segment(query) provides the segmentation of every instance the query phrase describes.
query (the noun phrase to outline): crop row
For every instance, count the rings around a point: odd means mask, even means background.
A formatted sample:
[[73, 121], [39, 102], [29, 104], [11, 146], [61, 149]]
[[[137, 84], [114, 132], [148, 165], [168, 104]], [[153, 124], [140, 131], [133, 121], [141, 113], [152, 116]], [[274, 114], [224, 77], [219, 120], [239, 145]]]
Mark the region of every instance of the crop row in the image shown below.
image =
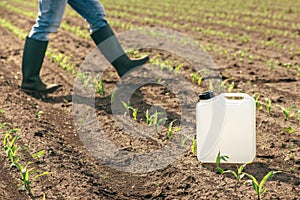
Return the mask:
[[[82, 30], [80, 26], [74, 26], [70, 25], [67, 23], [63, 22], [61, 26], [64, 30], [72, 32], [77, 36], [82, 38], [86, 38], [89, 36], [89, 32], [85, 30]], [[204, 49], [211, 52], [211, 51], [216, 52], [220, 55], [218, 56], [224, 56], [228, 58], [227, 54], [229, 50], [217, 46], [210, 43], [206, 44], [208, 45], [203, 45]], [[207, 29], [200, 29], [202, 33], [206, 34], [207, 35], [215, 35], [222, 38], [224, 35], [233, 40], [236, 39], [234, 35], [228, 35], [228, 33], [224, 34], [223, 32], [219, 31], [214, 31], [209, 28]], [[0, 4], [0, 6], [6, 6], [4, 7], [20, 14], [23, 14], [29, 17], [35, 17], [35, 13], [31, 12], [25, 12], [18, 8], [5, 4]], [[111, 24], [113, 26], [117, 26], [123, 29], [130, 29], [134, 27], [133, 25], [124, 23], [124, 22], [118, 23], [114, 23], [117, 21], [112, 21]], [[277, 45], [281, 49], [285, 48], [286, 47], [280, 45], [273, 41], [272, 43], [268, 42], [262, 42], [264, 41], [260, 42], [262, 43], [266, 46], [273, 45], [271, 46]], [[259, 56], [249, 54], [245, 56], [247, 57], [249, 61], [247, 62], [252, 63], [254, 59], [259, 58]], [[247, 35], [243, 35], [245, 36], [240, 36], [240, 40], [247, 42], [249, 39]], [[232, 59], [236, 59], [237, 55], [238, 52], [232, 52], [231, 55]], [[240, 54], [242, 60], [244, 59], [245, 51], [246, 50], [242, 50]], [[297, 65], [295, 65], [291, 68], [299, 71], [300, 67]], [[269, 67], [269, 59], [267, 59], [266, 62]], [[197, 30], [199, 30], [198, 27]]]
[[[54, 53], [57, 51], [53, 49], [52, 50], [50, 45], [50, 47], [46, 54], [51, 60], [70, 73], [79, 76], [81, 76], [81, 74], [77, 73], [74, 68], [74, 63], [67, 61], [71, 59], [60, 53]], [[23, 39], [27, 36], [25, 31], [18, 28], [11, 23], [3, 19], [1, 19], [1, 26], [8, 29], [19, 37]], [[202, 78], [198, 73], [198, 76], [192, 73], [191, 74], [190, 80], [193, 82], [197, 82], [199, 86], [200, 85], [201, 85], [202, 80], [201, 82]], [[98, 88], [97, 90], [100, 93], [104, 94], [103, 88], [102, 81], [98, 81], [96, 84]], [[178, 73], [178, 71], [180, 64], [170, 67], [174, 69], [174, 73]], [[162, 60], [156, 60], [160, 58], [158, 57], [159, 58], [155, 58], [157, 63], [161, 65], [159, 66], [166, 65]], [[239, 56], [242, 58], [244, 53], [240, 52], [243, 54]], [[233, 86], [228, 85], [229, 88]]]

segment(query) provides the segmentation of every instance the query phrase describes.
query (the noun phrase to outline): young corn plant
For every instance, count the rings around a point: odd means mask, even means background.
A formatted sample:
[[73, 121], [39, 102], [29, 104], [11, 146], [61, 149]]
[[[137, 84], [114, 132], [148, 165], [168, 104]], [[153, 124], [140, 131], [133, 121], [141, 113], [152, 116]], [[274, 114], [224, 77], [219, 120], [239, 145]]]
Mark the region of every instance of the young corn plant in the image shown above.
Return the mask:
[[197, 146], [197, 141], [194, 137], [192, 140], [191, 152], [194, 154], [196, 154]]
[[263, 108], [263, 107], [262, 103], [259, 101], [260, 95], [261, 94], [255, 93], [253, 96], [254, 99], [256, 104], [256, 108], [259, 108], [261, 111]]
[[135, 108], [131, 106], [130, 106], [129, 102], [128, 104], [124, 102], [122, 102], [123, 105], [126, 110], [124, 114], [126, 117], [127, 113], [129, 116], [130, 112], [131, 109], [132, 113], [132, 116], [135, 121], [137, 120], [137, 118], [138, 108]]
[[168, 127], [168, 136], [169, 140], [172, 140], [173, 138], [173, 132], [175, 132], [179, 131], [179, 128], [177, 127], [173, 127], [173, 123], [177, 120], [176, 119], [172, 121], [171, 121]]
[[[176, 119], [172, 121], [172, 123], [171, 121], [168, 127], [168, 130], [167, 135], [170, 141], [171, 139], [172, 141], [173, 135], [173, 124], [176, 120]], [[176, 127], [174, 131], [178, 131], [178, 130]]]
[[229, 157], [225, 155], [221, 155], [220, 151], [219, 151], [217, 156], [216, 159], [216, 172], [220, 174], [223, 174], [224, 171], [221, 167], [221, 161], [225, 161], [225, 162], [227, 161]]
[[293, 105], [288, 108], [286, 108], [282, 106], [281, 108], [283, 112], [285, 119], [286, 120], [287, 120], [295, 115], [294, 114], [293, 112], [292, 114], [292, 110], [297, 106]]
[[244, 164], [239, 167], [237, 167], [237, 172], [233, 171], [234, 170], [229, 170], [223, 171], [223, 174], [228, 173], [232, 174], [236, 178], [239, 183], [244, 176], [245, 176], [245, 172], [243, 172], [243, 171], [247, 164], [248, 164], [250, 163], [246, 163]]
[[136, 108], [130, 107], [130, 108], [132, 111], [132, 116], [135, 121], [137, 120], [137, 118], [138, 108]]
[[253, 175], [246, 173], [245, 174], [246, 176], [250, 178], [251, 179], [245, 182], [246, 183], [250, 183], [255, 191], [257, 195], [258, 200], [261, 200], [261, 196], [266, 192], [267, 188], [265, 187], [264, 187], [266, 183], [270, 178], [276, 174], [282, 172], [280, 171], [270, 171], [264, 176], [260, 183], [257, 180]]
[[266, 109], [269, 114], [270, 114], [271, 110], [271, 99], [267, 98], [265, 100], [267, 104], [266, 105]]
[[128, 113], [129, 115], [130, 110], [130, 106], [131, 108], [130, 104], [122, 101], [122, 104], [125, 109], [124, 115], [125, 117]]
[[36, 118], [39, 119], [40, 119], [42, 115], [44, 112], [42, 111], [38, 111], [36, 114]]
[[156, 132], [158, 133], [158, 129], [159, 125], [166, 121], [167, 119], [166, 117], [160, 118], [158, 117], [164, 113], [158, 112], [157, 111], [152, 115], [154, 115], [153, 118], [153, 125]]
[[95, 93], [98, 94], [103, 94], [104, 98], [106, 95], [106, 93], [104, 85], [101, 79], [99, 82], [95, 77], [93, 83], [96, 87], [96, 89]]
[[300, 110], [297, 111], [298, 115], [297, 113], [297, 119], [300, 126]]
[[28, 194], [32, 195], [32, 191], [31, 193], [32, 187], [32, 183], [36, 181], [39, 177], [44, 176], [50, 174], [50, 172], [44, 172], [40, 170], [35, 170], [35, 167], [29, 168], [29, 166], [34, 163], [32, 162], [27, 162], [25, 166], [23, 166], [19, 163], [16, 163], [17, 168], [20, 170], [20, 174], [21, 178], [20, 179], [21, 181], [20, 188], [25, 190], [29, 193]]
[[5, 135], [3, 143], [4, 149], [5, 152], [11, 163], [11, 166], [16, 166], [20, 158], [21, 157], [17, 155], [19, 148], [16, 143], [17, 141], [20, 137], [21, 136], [17, 135], [13, 137], [11, 134], [19, 131], [19, 129], [12, 129], [8, 131], [7, 131]]
[[147, 109], [145, 113], [146, 120], [146, 124], [149, 126], [151, 126], [153, 122], [153, 119], [154, 115], [149, 115], [149, 110]]

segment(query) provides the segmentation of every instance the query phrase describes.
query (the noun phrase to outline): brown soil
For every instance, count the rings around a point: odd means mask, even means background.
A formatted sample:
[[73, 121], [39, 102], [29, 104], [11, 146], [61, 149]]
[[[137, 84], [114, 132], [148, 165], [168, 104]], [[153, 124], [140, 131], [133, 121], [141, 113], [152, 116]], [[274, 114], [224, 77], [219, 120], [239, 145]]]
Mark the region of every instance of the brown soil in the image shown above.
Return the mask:
[[[29, 199], [34, 198], [41, 199], [44, 192], [48, 199], [256, 199], [255, 193], [251, 186], [236, 182], [235, 177], [228, 175], [220, 175], [216, 173], [214, 164], [204, 164], [199, 162], [194, 154], [187, 150], [185, 154], [165, 168], [152, 172], [140, 174], [134, 174], [120, 171], [110, 168], [94, 158], [80, 140], [74, 122], [72, 110], [72, 96], [75, 77], [64, 70], [47, 58], [45, 60], [41, 78], [46, 82], [55, 82], [63, 85], [62, 89], [50, 95], [27, 94], [20, 90], [21, 72], [20, 68], [22, 57], [24, 41], [18, 38], [11, 32], [0, 26], [0, 85], [1, 91], [0, 102], [0, 109], [5, 111], [0, 117], [0, 123], [8, 122], [21, 130], [19, 144], [27, 147], [31, 153], [44, 149], [46, 154], [41, 160], [37, 161], [31, 157], [29, 151], [21, 150], [22, 162], [33, 161], [36, 168], [51, 172], [48, 176], [43, 177], [33, 184], [33, 197], [18, 189], [19, 175], [15, 168], [11, 168], [3, 150], [0, 151], [0, 193], [1, 199]], [[257, 155], [253, 163], [246, 167], [246, 171], [261, 180], [265, 174], [271, 170], [281, 170], [281, 174], [276, 174], [267, 184], [268, 189], [264, 196], [265, 199], [298, 199], [300, 188], [300, 178], [299, 174], [300, 164], [300, 128], [296, 116], [288, 120], [284, 120], [280, 106], [289, 107], [295, 103], [299, 109], [300, 89], [300, 80], [295, 69], [288, 72], [282, 65], [276, 70], [267, 69], [265, 61], [271, 58], [278, 59], [280, 63], [300, 63], [299, 55], [290, 56], [287, 51], [262, 46], [258, 41], [262, 39], [258, 33], [248, 32], [255, 42], [244, 45], [236, 41], [226, 41], [209, 36], [200, 39], [203, 44], [211, 42], [227, 48], [232, 52], [246, 48], [251, 52], [258, 54], [261, 58], [249, 63], [238, 59], [234, 60], [219, 55], [215, 52], [211, 53], [222, 75], [223, 79], [230, 78], [235, 81], [234, 93], [242, 90], [251, 95], [259, 91], [263, 103], [265, 98], [270, 98], [274, 105], [270, 114], [263, 110], [258, 110], [256, 116], [257, 126]], [[168, 142], [168, 137], [159, 135], [155, 140], [141, 139], [133, 139], [120, 128], [113, 118], [110, 108], [110, 96], [98, 95], [96, 99], [97, 104], [96, 111], [98, 120], [106, 135], [119, 147], [131, 151], [149, 151], [160, 148]], [[179, 119], [181, 115], [178, 100], [172, 92], [160, 86], [147, 86], [138, 90], [132, 99], [132, 104], [140, 109], [138, 119], [149, 106], [159, 104], [168, 110], [168, 120]], [[69, 32], [60, 29], [58, 34], [52, 35], [50, 47], [57, 49], [64, 54], [72, 57], [71, 61], [75, 63], [77, 70], [86, 56], [93, 50], [94, 46], [91, 40], [80, 38]], [[0, 17], [9, 20], [22, 29], [29, 30], [35, 19], [19, 15], [0, 7]], [[109, 68], [104, 82], [107, 92], [111, 91], [118, 79], [113, 68]], [[86, 28], [83, 20], [75, 20], [66, 16], [68, 23]], [[214, 28], [227, 32], [239, 33], [239, 29], [231, 29], [215, 25]], [[282, 41], [296, 46], [291, 38], [278, 37], [278, 41]], [[195, 85], [195, 99], [199, 92], [206, 90], [205, 86], [200, 88]], [[296, 131], [291, 134], [282, 130], [288, 127], [293, 127]], [[188, 31], [187, 34], [194, 38], [198, 37], [197, 33]], [[222, 165], [227, 169], [235, 169], [236, 165]], [[189, 76], [190, 71], [189, 67], [181, 73]], [[44, 111], [40, 118], [36, 117], [38, 111]], [[146, 24], [135, 22], [138, 27]], [[141, 125], [146, 124], [141, 120], [137, 120]], [[157, 51], [151, 51], [151, 56], [155, 55]], [[116, 31], [121, 31], [120, 27], [115, 27]], [[164, 58], [170, 57], [162, 53]], [[299, 37], [294, 40], [299, 42]]]

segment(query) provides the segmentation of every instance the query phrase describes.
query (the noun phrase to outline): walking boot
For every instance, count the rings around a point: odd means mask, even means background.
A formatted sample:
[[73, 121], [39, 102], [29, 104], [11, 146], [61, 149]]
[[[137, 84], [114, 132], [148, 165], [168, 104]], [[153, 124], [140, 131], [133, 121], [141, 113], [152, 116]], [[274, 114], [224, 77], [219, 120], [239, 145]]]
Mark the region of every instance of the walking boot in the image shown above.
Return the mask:
[[22, 66], [22, 78], [21, 89], [25, 91], [31, 92], [50, 93], [51, 93], [57, 90], [60, 86], [61, 85], [53, 84], [46, 84], [41, 81], [40, 76], [40, 72], [43, 62], [46, 50], [48, 45], [48, 41], [41, 41], [27, 37], [25, 43], [23, 55]]
[[[94, 41], [103, 55], [112, 65], [116, 70], [119, 76], [121, 77], [126, 73], [131, 70], [144, 64], [149, 60], [149, 59], [148, 55], [140, 59], [132, 60], [127, 56], [120, 44], [109, 24], [107, 24], [107, 25], [103, 27], [91, 34], [91, 36]], [[106, 42], [104, 43], [99, 46], [98, 45], [103, 42], [104, 41]]]

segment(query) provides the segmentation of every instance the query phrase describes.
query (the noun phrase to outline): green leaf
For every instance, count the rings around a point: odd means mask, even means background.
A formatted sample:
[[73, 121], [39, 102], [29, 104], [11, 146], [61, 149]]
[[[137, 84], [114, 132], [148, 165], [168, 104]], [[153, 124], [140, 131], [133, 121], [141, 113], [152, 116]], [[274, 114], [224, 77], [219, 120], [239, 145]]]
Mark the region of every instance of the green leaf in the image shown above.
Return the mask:
[[257, 180], [253, 175], [246, 173], [244, 174], [249, 177], [251, 179], [252, 183], [253, 185], [253, 183], [258, 186], [259, 185]]
[[224, 171], [221, 167], [217, 167], [216, 169], [217, 173], [223, 174], [224, 172]]
[[261, 192], [260, 190], [260, 195], [263, 195], [267, 190], [267, 188], [264, 188]]
[[238, 179], [238, 176], [236, 172], [232, 170], [227, 170], [222, 173], [230, 173], [234, 175], [236, 179], [237, 177]]
[[44, 176], [50, 174], [50, 172], [44, 172], [40, 174], [39, 174], [35, 176], [34, 175], [33, 181], [34, 181], [38, 178], [42, 176]]
[[260, 181], [259, 187], [260, 191], [262, 189], [264, 185], [268, 180], [269, 179], [277, 173], [281, 172], [279, 171], [271, 171], [266, 174], [268, 175], [265, 175], [261, 182]]

